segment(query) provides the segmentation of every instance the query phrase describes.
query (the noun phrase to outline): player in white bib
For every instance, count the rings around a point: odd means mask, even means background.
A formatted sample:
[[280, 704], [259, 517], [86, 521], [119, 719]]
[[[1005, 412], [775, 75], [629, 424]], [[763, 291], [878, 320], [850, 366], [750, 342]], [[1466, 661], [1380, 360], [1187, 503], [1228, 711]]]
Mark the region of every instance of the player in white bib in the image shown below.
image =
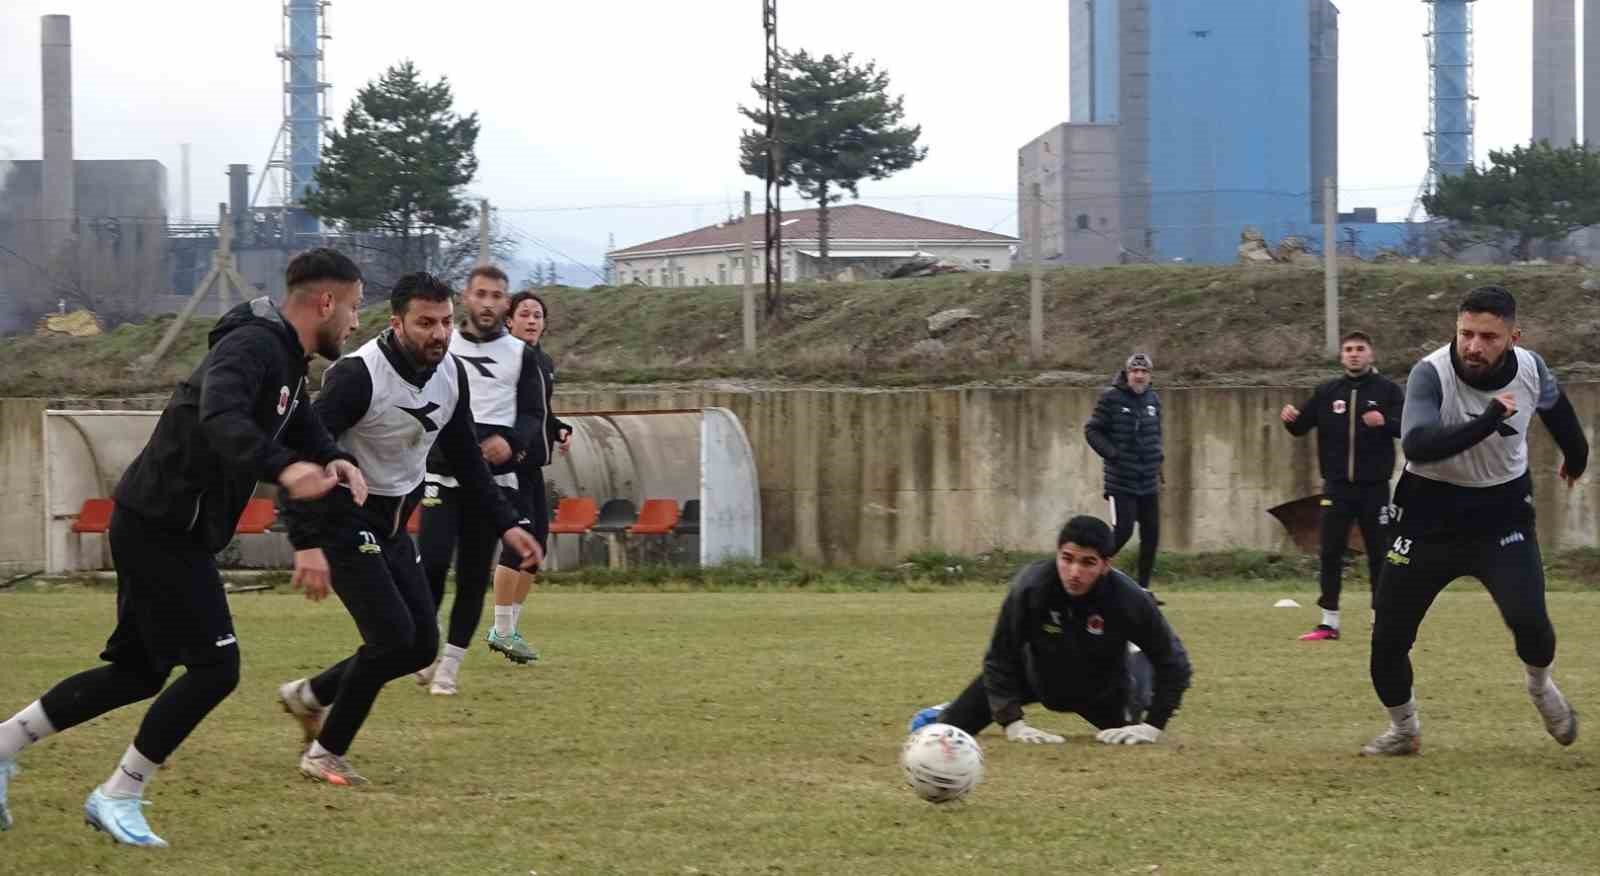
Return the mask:
[[[450, 355], [464, 364], [471, 395], [471, 411], [482, 456], [508, 503], [518, 506], [518, 457], [545, 441], [538, 353], [506, 330], [509, 280], [503, 271], [487, 264], [473, 269], [461, 300], [467, 317], [450, 339]], [[456, 463], [437, 451], [428, 457], [427, 485], [422, 505], [420, 547], [423, 567], [437, 608], [442, 604], [452, 556], [455, 560], [455, 592], [446, 631], [446, 643], [437, 663], [418, 674], [419, 682], [430, 683], [430, 694], [455, 695], [460, 666], [480, 622], [499, 537], [496, 522], [481, 503], [461, 489]], [[537, 659], [537, 653], [519, 636], [500, 637], [491, 632], [488, 647], [521, 664]]]
[[1370, 667], [1373, 684], [1390, 717], [1390, 727], [1361, 750], [1363, 755], [1405, 755], [1420, 752], [1420, 731], [1409, 655], [1421, 622], [1436, 596], [1454, 579], [1471, 575], [1484, 583], [1514, 637], [1517, 654], [1525, 666], [1528, 692], [1552, 738], [1568, 746], [1578, 737], [1578, 716], [1551, 678], [1556, 636], [1546, 608], [1543, 569], [1535, 528], [1532, 483], [1528, 468], [1527, 434], [1536, 413], [1564, 453], [1560, 476], [1570, 488], [1586, 469], [1588, 445], [1575, 411], [1541, 357], [1519, 346], [1515, 299], [1504, 287], [1486, 286], [1471, 291], [1460, 304], [1454, 341], [1422, 359], [1408, 377], [1401, 432], [1406, 465], [1387, 513], [1387, 553], [1376, 600]]

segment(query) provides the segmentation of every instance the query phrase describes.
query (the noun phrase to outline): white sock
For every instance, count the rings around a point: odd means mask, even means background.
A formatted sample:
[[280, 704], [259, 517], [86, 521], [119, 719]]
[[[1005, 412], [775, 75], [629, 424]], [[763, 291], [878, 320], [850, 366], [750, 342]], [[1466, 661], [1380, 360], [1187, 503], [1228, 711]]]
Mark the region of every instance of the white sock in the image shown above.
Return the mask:
[[496, 635], [502, 638], [509, 637], [515, 628], [514, 614], [514, 606], [495, 604], [494, 609], [494, 627]]
[[1527, 677], [1527, 685], [1530, 695], [1538, 696], [1542, 695], [1549, 689], [1554, 688], [1551, 672], [1552, 666], [1536, 667], [1525, 664], [1525, 669]]
[[467, 649], [463, 647], [447, 644], [443, 647], [443, 654], [439, 663], [439, 672], [449, 677], [453, 677], [460, 665]]
[[130, 744], [116, 770], [101, 788], [106, 795], [117, 797], [142, 797], [145, 784], [153, 777], [160, 765], [143, 756], [134, 746]]
[[1418, 715], [1416, 702], [1414, 696], [1401, 706], [1385, 707], [1391, 719], [1391, 724], [1397, 731], [1410, 735], [1420, 735], [1420, 720]]
[[307, 757], [312, 758], [324, 757], [330, 754], [326, 749], [322, 747], [319, 741], [313, 741], [307, 752]]
[[1322, 624], [1336, 630], [1340, 628], [1340, 612], [1337, 610], [1331, 610], [1322, 609]]
[[45, 713], [40, 702], [36, 700], [5, 722], [0, 722], [0, 760], [13, 759], [25, 748], [56, 732]]
[[520, 618], [524, 606], [521, 603], [510, 606], [511, 612], [511, 629], [513, 633], [519, 628]]

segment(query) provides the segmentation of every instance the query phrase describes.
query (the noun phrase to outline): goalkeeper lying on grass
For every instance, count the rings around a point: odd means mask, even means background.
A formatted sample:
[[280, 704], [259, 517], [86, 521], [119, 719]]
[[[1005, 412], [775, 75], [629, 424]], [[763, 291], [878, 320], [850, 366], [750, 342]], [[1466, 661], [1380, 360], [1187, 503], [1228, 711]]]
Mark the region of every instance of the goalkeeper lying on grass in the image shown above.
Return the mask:
[[1029, 726], [1023, 719], [1023, 706], [1037, 702], [1052, 711], [1076, 713], [1100, 730], [1096, 738], [1106, 744], [1157, 743], [1189, 684], [1191, 671], [1187, 653], [1148, 592], [1109, 563], [1114, 543], [1112, 530], [1099, 519], [1079, 515], [1068, 522], [1059, 534], [1055, 560], [1032, 563], [1017, 574], [999, 614], [980, 675], [952, 702], [922, 709], [911, 719], [911, 731], [935, 722], [953, 725], [975, 735], [992, 722], [1002, 725], [1010, 742], [1063, 743], [1064, 737]]

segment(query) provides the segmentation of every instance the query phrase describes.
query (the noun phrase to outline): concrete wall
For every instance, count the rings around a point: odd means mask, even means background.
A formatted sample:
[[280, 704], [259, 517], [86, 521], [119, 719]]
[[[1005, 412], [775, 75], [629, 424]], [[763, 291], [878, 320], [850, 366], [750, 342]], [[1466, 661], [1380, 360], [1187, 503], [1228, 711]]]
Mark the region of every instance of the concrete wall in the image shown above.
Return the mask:
[[45, 550], [44, 529], [42, 521], [43, 489], [43, 418], [47, 402], [39, 399], [0, 399], [0, 495], [6, 498], [0, 505], [0, 578], [41, 569]]
[[[973, 553], [995, 547], [1047, 547], [1062, 519], [1074, 512], [1104, 513], [1100, 464], [1081, 436], [1099, 390], [1052, 388], [1023, 390], [690, 392], [559, 393], [555, 407], [561, 412], [716, 405], [730, 408], [742, 420], [755, 450], [762, 492], [763, 550], [767, 556], [793, 554], [834, 563], [887, 563], [926, 548]], [[1163, 548], [1182, 552], [1230, 549], [1290, 550], [1288, 538], [1266, 508], [1319, 491], [1314, 438], [1294, 439], [1275, 419], [1283, 403], [1303, 403], [1306, 390], [1242, 388], [1164, 390], [1167, 460], [1163, 505]], [[1543, 544], [1551, 550], [1600, 544], [1600, 490], [1592, 476], [1571, 493], [1554, 482], [1558, 452], [1541, 428], [1531, 437]], [[1600, 435], [1600, 383], [1566, 387], [1594, 439]]]
[[[560, 414], [721, 406], [740, 417], [754, 450], [761, 489], [763, 555], [792, 554], [838, 564], [894, 562], [915, 551], [935, 549], [971, 553], [998, 547], [1046, 549], [1063, 518], [1077, 511], [1104, 514], [1100, 463], [1083, 441], [1082, 425], [1091, 412], [1099, 390], [1083, 388], [925, 390], [921, 391], [559, 392], [554, 406]], [[1165, 389], [1166, 479], [1162, 500], [1163, 550], [1194, 551], [1240, 548], [1290, 550], [1288, 538], [1266, 508], [1319, 491], [1314, 438], [1294, 439], [1277, 423], [1276, 412], [1284, 403], [1302, 404], [1306, 390], [1267, 388]], [[42, 402], [0, 399], [0, 485], [8, 499], [0, 510], [0, 563], [7, 568], [39, 568], [44, 550], [39, 474]], [[1600, 545], [1600, 486], [1595, 472], [1569, 492], [1554, 479], [1559, 454], [1542, 427], [1531, 432], [1541, 540], [1548, 550]], [[1600, 437], [1600, 382], [1566, 386], [1593, 442]], [[577, 472], [562, 468], [550, 473], [561, 487]]]

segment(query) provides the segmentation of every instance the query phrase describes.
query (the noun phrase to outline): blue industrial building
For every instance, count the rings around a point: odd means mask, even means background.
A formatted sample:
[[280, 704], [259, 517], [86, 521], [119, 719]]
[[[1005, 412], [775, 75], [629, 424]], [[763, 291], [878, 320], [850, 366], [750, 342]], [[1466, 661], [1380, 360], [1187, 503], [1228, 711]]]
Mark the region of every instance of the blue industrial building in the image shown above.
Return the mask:
[[[1043, 220], [1047, 254], [1068, 262], [1168, 261], [1231, 262], [1243, 229], [1254, 226], [1271, 240], [1289, 235], [1320, 236], [1323, 178], [1337, 179], [1338, 10], [1326, 0], [1070, 0], [1069, 47], [1071, 98], [1069, 123], [1024, 147], [1019, 164], [1019, 198], [1037, 181], [1060, 212]], [[1107, 203], [1107, 184], [1119, 194], [1115, 205]], [[1074, 144], [1090, 144], [1078, 155]]]

